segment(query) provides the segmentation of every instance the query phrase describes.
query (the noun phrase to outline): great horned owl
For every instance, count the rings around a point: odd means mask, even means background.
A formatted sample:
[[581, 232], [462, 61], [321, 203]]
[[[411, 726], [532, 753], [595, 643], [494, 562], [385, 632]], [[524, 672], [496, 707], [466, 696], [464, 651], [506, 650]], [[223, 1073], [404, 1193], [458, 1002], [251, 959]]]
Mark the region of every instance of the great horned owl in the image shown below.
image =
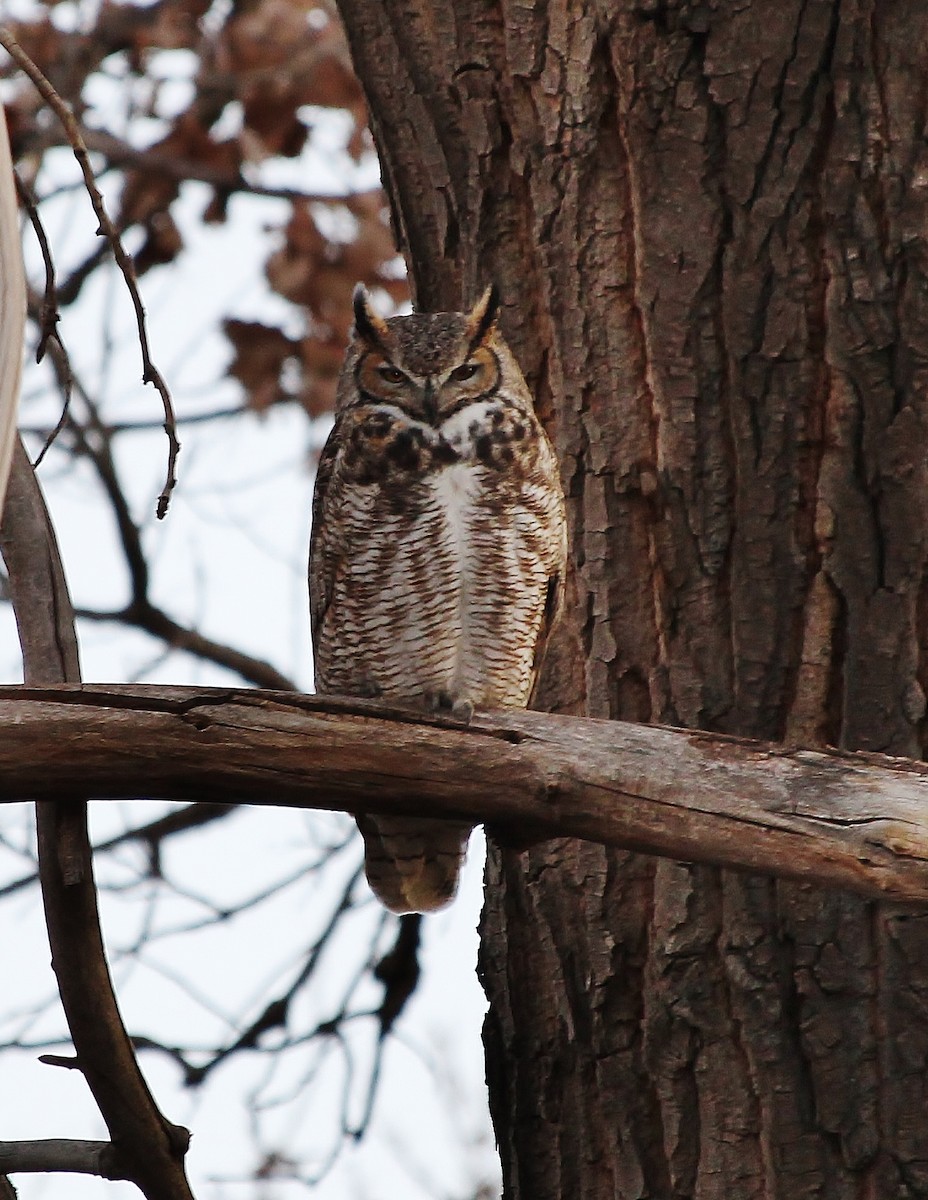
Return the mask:
[[[553, 450], [534, 412], [532, 399], [516, 361], [496, 327], [499, 299], [490, 287], [470, 312], [420, 314], [382, 319], [359, 286], [354, 299], [355, 325], [337, 390], [335, 423], [322, 453], [315, 486], [310, 564], [311, 609], [316, 689], [321, 694], [383, 698], [419, 710], [445, 710], [466, 721], [477, 707], [527, 706], [561, 598], [567, 552], [564, 501]], [[453, 897], [470, 827], [435, 819], [360, 816], [368, 880], [381, 901], [396, 913], [440, 908]]]

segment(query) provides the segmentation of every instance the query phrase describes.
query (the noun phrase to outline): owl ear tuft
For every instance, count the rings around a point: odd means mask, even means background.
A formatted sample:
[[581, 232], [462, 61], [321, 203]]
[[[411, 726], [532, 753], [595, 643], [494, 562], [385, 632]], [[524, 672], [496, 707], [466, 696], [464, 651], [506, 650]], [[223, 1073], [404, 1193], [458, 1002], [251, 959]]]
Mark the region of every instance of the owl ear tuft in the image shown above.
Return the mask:
[[469, 345], [469, 351], [473, 351], [494, 327], [498, 316], [500, 303], [500, 294], [497, 286], [494, 282], [486, 290], [468, 315], [466, 327]]
[[359, 283], [354, 290], [353, 299], [353, 308], [355, 320], [355, 333], [370, 345], [385, 350], [385, 341], [389, 336], [388, 326], [384, 318], [377, 314], [371, 305], [369, 296], [363, 284]]

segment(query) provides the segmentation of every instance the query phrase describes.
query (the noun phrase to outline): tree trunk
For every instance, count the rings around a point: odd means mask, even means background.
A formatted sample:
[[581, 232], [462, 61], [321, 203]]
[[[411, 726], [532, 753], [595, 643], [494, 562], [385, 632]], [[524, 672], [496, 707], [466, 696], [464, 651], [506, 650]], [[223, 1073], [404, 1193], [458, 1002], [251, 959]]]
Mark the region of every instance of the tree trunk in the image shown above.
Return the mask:
[[[493, 273], [506, 299], [505, 324], [557, 443], [570, 510], [575, 589], [547, 675], [546, 705], [561, 711], [920, 757], [925, 730], [928, 623], [926, 576], [927, 149], [928, 3], [611, 0], [340, 0], [421, 308], [458, 307]], [[491, 1099], [509, 1198], [731, 1199], [928, 1197], [928, 924], [925, 917], [837, 892], [643, 858], [565, 840], [525, 852], [491, 851], [481, 967], [491, 1005], [486, 1034]]]

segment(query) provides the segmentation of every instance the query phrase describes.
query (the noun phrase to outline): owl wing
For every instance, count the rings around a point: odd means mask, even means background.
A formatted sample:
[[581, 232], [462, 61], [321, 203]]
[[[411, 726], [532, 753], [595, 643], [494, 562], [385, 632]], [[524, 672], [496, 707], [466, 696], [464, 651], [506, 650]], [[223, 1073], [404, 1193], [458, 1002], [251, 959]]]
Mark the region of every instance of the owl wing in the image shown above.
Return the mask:
[[[371, 886], [383, 903], [394, 912], [429, 911], [444, 906], [453, 897], [471, 826], [421, 818], [384, 817], [375, 819], [362, 813], [356, 817], [365, 842], [365, 867]], [[347, 550], [341, 531], [337, 499], [348, 471], [342, 455], [346, 422], [337, 422], [326, 442], [319, 460], [313, 498], [309, 574], [312, 641], [318, 662], [326, 615], [333, 599], [338, 572], [344, 569]]]
[[[531, 698], [535, 691], [551, 633], [557, 624], [564, 604], [567, 567], [567, 529], [565, 504], [562, 493], [558, 489], [550, 493], [551, 504], [547, 562], [547, 576], [544, 582], [544, 600], [536, 637], [532, 667], [532, 677], [528, 703], [532, 703]], [[546, 447], [549, 451], [553, 471], [557, 470], [550, 447]]]
[[335, 571], [340, 555], [334, 524], [328, 517], [327, 502], [340, 451], [341, 441], [338, 421], [327, 438], [318, 463], [312, 505], [312, 522], [309, 563], [309, 577], [311, 632], [314, 653], [318, 648], [320, 634], [325, 616], [332, 599]]

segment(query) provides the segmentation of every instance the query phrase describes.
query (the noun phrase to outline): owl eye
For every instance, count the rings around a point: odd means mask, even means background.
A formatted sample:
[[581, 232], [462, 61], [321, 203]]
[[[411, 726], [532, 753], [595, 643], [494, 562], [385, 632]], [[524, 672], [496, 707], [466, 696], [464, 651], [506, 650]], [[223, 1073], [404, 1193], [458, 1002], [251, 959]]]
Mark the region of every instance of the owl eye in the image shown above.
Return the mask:
[[480, 369], [478, 364], [470, 363], [466, 363], [452, 370], [450, 378], [459, 382], [463, 382], [472, 379]]
[[386, 382], [392, 384], [399, 384], [405, 381], [406, 377], [402, 371], [395, 367], [391, 366], [382, 366], [377, 368], [379, 376]]

